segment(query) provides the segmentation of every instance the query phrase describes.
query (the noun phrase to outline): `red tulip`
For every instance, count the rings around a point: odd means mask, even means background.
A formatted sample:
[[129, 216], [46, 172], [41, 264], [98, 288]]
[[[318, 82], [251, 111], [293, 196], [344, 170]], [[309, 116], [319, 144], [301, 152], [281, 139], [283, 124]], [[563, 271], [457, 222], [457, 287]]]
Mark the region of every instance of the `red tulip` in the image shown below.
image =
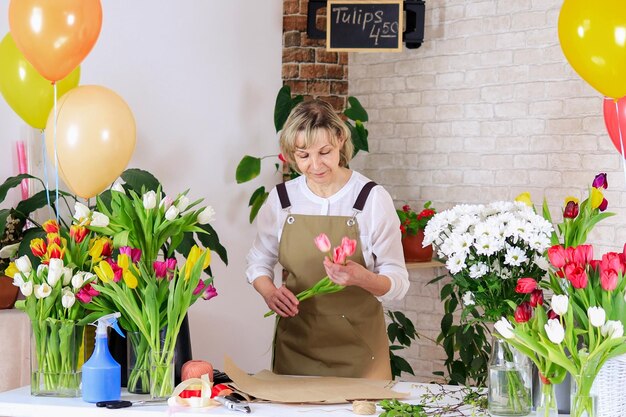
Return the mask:
[[559, 269], [564, 267], [567, 261], [566, 255], [566, 251], [563, 247], [559, 245], [555, 245], [548, 249], [548, 257], [551, 264], [555, 267]]
[[47, 233], [53, 233], [58, 234], [60, 229], [58, 224], [56, 220], [50, 219], [43, 223], [42, 226], [43, 230]]
[[551, 319], [555, 319], [559, 320], [560, 318], [561, 317], [557, 314], [551, 309], [550, 308], [547, 312], [547, 316], [549, 320]]
[[517, 307], [514, 314], [514, 318], [517, 323], [524, 323], [529, 321], [532, 316], [532, 307], [528, 301], [524, 301]]
[[563, 216], [563, 218], [570, 218], [572, 219], [577, 217], [579, 213], [579, 207], [578, 203], [575, 202], [570, 200], [571, 201], [568, 201], [564, 209]]
[[600, 212], [604, 212], [607, 209], [608, 205], [608, 200], [605, 198], [604, 197], [598, 208]]
[[572, 260], [579, 265], [583, 266], [589, 263], [593, 258], [593, 245], [580, 245], [574, 248]]
[[519, 279], [518, 279], [515, 291], [518, 293], [528, 294], [530, 293], [537, 288], [537, 282], [532, 278], [521, 278]]
[[618, 281], [618, 275], [616, 271], [612, 269], [606, 270], [601, 270], [600, 275], [600, 280], [602, 288], [606, 291], [611, 291], [615, 289], [617, 285]]
[[86, 227], [77, 225], [74, 225], [70, 226], [69, 234], [73, 239], [76, 243], [81, 243], [85, 238], [89, 231]]
[[542, 306], [544, 303], [543, 291], [540, 289], [536, 289], [531, 292], [530, 301], [530, 303], [533, 308], [539, 306], [537, 305]]
[[606, 270], [612, 269], [619, 273], [624, 273], [624, 266], [621, 259], [620, 254], [614, 252], [610, 252], [603, 255], [600, 264], [601, 271]]
[[565, 275], [575, 289], [583, 289], [587, 287], [588, 279], [585, 269], [578, 265], [571, 263], [565, 266]]

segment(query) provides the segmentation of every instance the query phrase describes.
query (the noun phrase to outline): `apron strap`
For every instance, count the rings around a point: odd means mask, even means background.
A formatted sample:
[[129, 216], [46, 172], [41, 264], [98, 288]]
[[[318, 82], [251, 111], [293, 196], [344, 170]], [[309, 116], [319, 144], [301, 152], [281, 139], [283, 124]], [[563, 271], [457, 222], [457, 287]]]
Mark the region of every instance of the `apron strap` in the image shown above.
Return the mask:
[[284, 210], [289, 208], [291, 205], [286, 188], [284, 181], [283, 183], [278, 183], [276, 186], [282, 209]]
[[362, 211], [369, 195], [373, 187], [377, 185], [373, 180], [364, 185], [357, 198], [354, 204], [353, 209], [358, 211], [358, 213]]

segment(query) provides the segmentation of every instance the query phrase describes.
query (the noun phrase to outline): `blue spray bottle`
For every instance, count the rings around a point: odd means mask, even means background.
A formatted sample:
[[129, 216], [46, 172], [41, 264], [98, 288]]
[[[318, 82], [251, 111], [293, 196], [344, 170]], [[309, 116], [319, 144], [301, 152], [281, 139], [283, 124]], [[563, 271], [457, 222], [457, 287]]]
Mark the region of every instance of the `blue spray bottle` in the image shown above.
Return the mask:
[[120, 400], [121, 396], [121, 367], [114, 359], [111, 355], [108, 348], [107, 329], [110, 325], [114, 329], [124, 338], [124, 335], [118, 326], [117, 321], [121, 314], [118, 312], [103, 316], [96, 321], [97, 325], [95, 347], [92, 355], [88, 361], [83, 364], [82, 371], [82, 396], [84, 401], [94, 403], [101, 401], [109, 401]]

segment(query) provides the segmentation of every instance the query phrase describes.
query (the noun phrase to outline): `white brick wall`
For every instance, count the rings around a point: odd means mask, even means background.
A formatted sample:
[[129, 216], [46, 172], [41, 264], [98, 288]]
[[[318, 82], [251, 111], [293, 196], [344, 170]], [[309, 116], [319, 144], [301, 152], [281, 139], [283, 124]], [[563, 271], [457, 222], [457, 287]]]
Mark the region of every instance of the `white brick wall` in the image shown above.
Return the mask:
[[[546, 197], [556, 219], [565, 195], [586, 196], [586, 189], [597, 172], [607, 172], [609, 180], [609, 210], [618, 214], [602, 222], [588, 238], [598, 253], [621, 249], [626, 238], [626, 187], [620, 154], [614, 149], [604, 126], [601, 95], [580, 78], [566, 61], [558, 43], [557, 22], [562, 0], [493, 0], [468, 2], [464, 0], [426, 1], [425, 43], [418, 49], [394, 53], [351, 53], [349, 59], [349, 93], [359, 98], [370, 114], [370, 154], [358, 155], [352, 166], [384, 185], [400, 207], [405, 201], [417, 206], [430, 199], [438, 209], [445, 209], [462, 202], [479, 203], [502, 199], [512, 199], [521, 192], [530, 191], [537, 206]], [[435, 337], [441, 319], [437, 288], [425, 289], [424, 285], [436, 272], [425, 270], [411, 270], [413, 285], [407, 298], [394, 308], [404, 310], [416, 323], [420, 332]], [[431, 371], [440, 368], [441, 350], [423, 338], [405, 355], [413, 365], [419, 380], [432, 381]]]

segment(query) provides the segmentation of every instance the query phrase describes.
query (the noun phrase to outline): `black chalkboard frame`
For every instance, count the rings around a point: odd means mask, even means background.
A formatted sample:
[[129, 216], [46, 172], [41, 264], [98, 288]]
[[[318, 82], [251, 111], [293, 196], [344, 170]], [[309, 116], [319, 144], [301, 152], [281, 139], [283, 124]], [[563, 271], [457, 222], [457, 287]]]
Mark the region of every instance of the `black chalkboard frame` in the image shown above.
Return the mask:
[[[327, 51], [338, 52], [401, 52], [403, 43], [404, 19], [404, 12], [403, 10], [404, 0], [328, 0], [327, 5], [326, 44]], [[383, 46], [383, 47], [373, 44], [369, 44], [365, 46], [359, 45], [355, 45], [336, 47], [336, 43], [337, 31], [333, 31], [337, 23], [333, 23], [333, 15], [332, 13], [333, 7], [338, 5], [351, 7], [356, 5], [381, 6], [387, 9], [391, 6], [396, 6], [398, 9], [397, 20], [393, 20], [390, 25], [395, 24], [397, 34], [396, 41], [392, 47]], [[364, 17], [356, 15], [356, 20]], [[384, 30], [378, 26], [377, 30]], [[345, 42], [347, 40], [341, 39]]]

